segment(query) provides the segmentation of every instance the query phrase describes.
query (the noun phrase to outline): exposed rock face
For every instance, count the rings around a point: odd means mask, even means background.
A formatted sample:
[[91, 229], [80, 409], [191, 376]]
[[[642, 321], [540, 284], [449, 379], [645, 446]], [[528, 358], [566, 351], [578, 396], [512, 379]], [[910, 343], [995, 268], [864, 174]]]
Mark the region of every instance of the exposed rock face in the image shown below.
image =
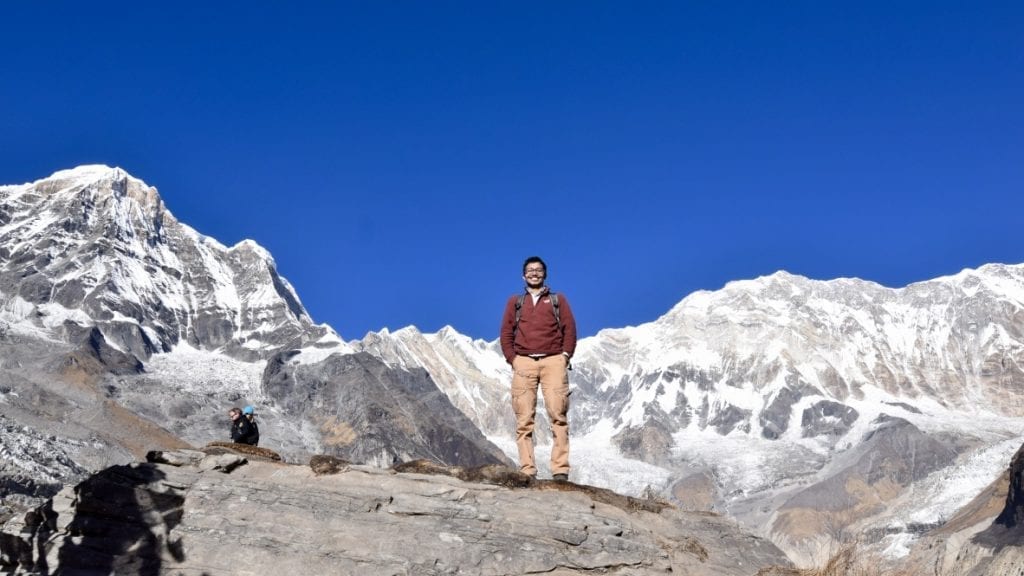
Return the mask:
[[284, 352], [269, 360], [263, 377], [262, 392], [286, 414], [312, 422], [319, 427], [326, 453], [351, 461], [388, 467], [397, 462], [421, 458], [429, 458], [451, 464], [473, 466], [491, 463], [510, 463], [503, 453], [489, 442], [463, 413], [456, 409], [422, 369], [404, 370], [390, 367], [377, 358], [365, 352], [347, 355], [332, 355], [314, 365], [288, 362], [291, 353]]
[[[497, 341], [472, 340], [447, 326], [435, 334], [423, 334], [413, 327], [407, 327], [394, 332], [371, 333], [361, 340], [352, 343], [357, 349], [371, 353], [389, 364], [408, 369], [425, 369], [440, 389], [446, 393], [457, 408], [469, 417], [482, 432], [489, 435], [505, 436], [515, 429], [509, 394], [511, 373], [502, 355]], [[545, 442], [550, 435], [545, 418], [538, 418], [535, 438]]]
[[229, 470], [207, 464], [218, 455], [198, 459], [185, 455], [159, 458], [182, 465], [148, 463], [110, 468], [59, 494], [49, 505], [6, 531], [21, 536], [3, 540], [3, 562], [25, 572], [59, 573], [178, 574], [234, 575], [250, 570], [264, 574], [437, 574], [519, 575], [532, 573], [645, 575], [670, 573], [716, 576], [752, 576], [765, 566], [789, 566], [784, 556], [770, 542], [740, 533], [734, 524], [718, 516], [665, 509], [658, 513], [620, 507], [591, 499], [585, 487], [550, 483], [528, 488], [511, 488], [441, 476], [393, 472], [365, 466], [350, 466], [334, 474], [318, 475], [308, 467], [252, 461]]
[[823, 400], [804, 410], [801, 425], [802, 433], [804, 437], [826, 436], [843, 437], [848, 431], [859, 416], [856, 410], [840, 403], [827, 400]]
[[1024, 576], [1024, 525], [1020, 524], [1024, 517], [1022, 491], [1024, 484], [1024, 446], [1020, 447], [1006, 472], [985, 489], [972, 501], [942, 526], [924, 535], [910, 554], [898, 567], [913, 573], [930, 574], [937, 576]]
[[[662, 412], [656, 417], [648, 417], [646, 426], [638, 427], [629, 427], [624, 429], [614, 437], [615, 443], [620, 449], [624, 456], [661, 465], [668, 464], [673, 442], [671, 435], [676, 428], [669, 416]], [[660, 412], [657, 408], [648, 406], [648, 410]]]
[[828, 542], [850, 539], [858, 532], [859, 522], [883, 511], [905, 489], [934, 471], [948, 465], [957, 457], [957, 447], [950, 441], [945, 442], [925, 434], [902, 418], [880, 417], [878, 426], [845, 458], [849, 464], [826, 479], [795, 493], [779, 508], [772, 526], [773, 538], [785, 543], [790, 556], [810, 564]]
[[1024, 446], [1023, 444], [1010, 463], [1009, 472], [1008, 486], [1005, 506], [994, 523], [1008, 529], [1012, 529], [1024, 526]]

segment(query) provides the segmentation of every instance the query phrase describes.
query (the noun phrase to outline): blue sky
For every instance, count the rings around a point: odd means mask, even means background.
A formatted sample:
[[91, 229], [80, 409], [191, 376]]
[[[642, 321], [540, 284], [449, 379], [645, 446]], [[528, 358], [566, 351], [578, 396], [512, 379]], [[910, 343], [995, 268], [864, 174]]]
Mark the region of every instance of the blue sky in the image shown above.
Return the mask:
[[992, 262], [1024, 263], [1024, 4], [1017, 2], [800, 2], [298, 2], [133, 3], [25, 2], [0, 9], [4, 29], [0, 76], [0, 182], [16, 185], [80, 164], [117, 165], [157, 187], [175, 217], [228, 245], [249, 237], [269, 249], [315, 320], [328, 323], [350, 340], [373, 330], [411, 325], [432, 333], [446, 324], [474, 337], [494, 339], [505, 298], [520, 289], [522, 259], [538, 253], [549, 263], [549, 282], [572, 302], [582, 334], [652, 321], [691, 292], [784, 270], [817, 279], [858, 277], [896, 287]]

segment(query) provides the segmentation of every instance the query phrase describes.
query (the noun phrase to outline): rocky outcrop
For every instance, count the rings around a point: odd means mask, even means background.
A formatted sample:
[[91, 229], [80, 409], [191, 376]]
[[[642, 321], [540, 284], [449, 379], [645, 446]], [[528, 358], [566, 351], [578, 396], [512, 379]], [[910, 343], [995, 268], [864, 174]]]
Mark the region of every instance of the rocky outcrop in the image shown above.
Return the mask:
[[[248, 459], [241, 454], [151, 453], [151, 462], [112, 467], [57, 495], [46, 506], [7, 525], [2, 554], [4, 567], [19, 573], [58, 573], [177, 574], [232, 575], [242, 573], [383, 574], [438, 575], [445, 574], [514, 575], [529, 574], [695, 574], [725, 576], [752, 575], [769, 566], [788, 566], [785, 557], [770, 542], [741, 533], [735, 524], [714, 514], [684, 513], [666, 506], [658, 512], [596, 500], [586, 487], [548, 481], [517, 488], [435, 474], [405, 472], [345, 464], [329, 474], [318, 474], [309, 467]], [[478, 474], [485, 482], [493, 473]], [[437, 472], [421, 465], [415, 469]]]
[[[437, 385], [460, 411], [467, 415], [484, 434], [503, 436], [515, 429], [514, 418], [510, 409], [509, 384], [512, 376], [496, 341], [473, 340], [447, 326], [434, 334], [424, 334], [410, 325], [394, 332], [384, 330], [379, 333], [369, 333], [362, 340], [350, 343], [358, 350], [368, 352], [393, 366], [409, 369], [425, 369]], [[539, 418], [535, 438], [540, 442], [547, 442], [551, 435], [545, 418]]]
[[388, 467], [399, 462], [427, 457], [448, 464], [479, 465], [511, 462], [497, 447], [490, 443], [465, 415], [453, 406], [446, 395], [442, 393], [423, 369], [404, 370], [390, 367], [379, 359], [365, 352], [346, 355], [332, 355], [320, 362], [307, 364], [290, 361], [294, 353], [282, 352], [269, 360], [262, 379], [261, 392], [282, 411], [298, 420], [308, 421], [317, 427], [322, 440], [323, 451], [353, 462]]
[[1020, 447], [1006, 471], [942, 526], [924, 535], [900, 567], [911, 573], [931, 574], [938, 576], [1024, 576], [1024, 462], [1024, 446]]
[[994, 523], [1007, 529], [1024, 528], [1024, 445], [1015, 455], [1010, 464], [1008, 475], [1008, 486], [1005, 506]]

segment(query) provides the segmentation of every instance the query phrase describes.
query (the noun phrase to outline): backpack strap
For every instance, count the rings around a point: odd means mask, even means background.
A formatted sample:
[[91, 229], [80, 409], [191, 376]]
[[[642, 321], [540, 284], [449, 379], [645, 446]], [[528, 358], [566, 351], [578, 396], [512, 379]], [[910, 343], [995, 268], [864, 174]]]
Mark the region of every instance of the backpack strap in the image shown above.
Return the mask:
[[558, 294], [550, 291], [549, 295], [553, 308], [553, 312], [559, 331], [561, 331], [562, 327], [560, 320], [560, 311]]
[[513, 332], [513, 336], [518, 329], [518, 325], [520, 320], [521, 314], [521, 310], [526, 294], [522, 293], [517, 297], [515, 305], [515, 318]]

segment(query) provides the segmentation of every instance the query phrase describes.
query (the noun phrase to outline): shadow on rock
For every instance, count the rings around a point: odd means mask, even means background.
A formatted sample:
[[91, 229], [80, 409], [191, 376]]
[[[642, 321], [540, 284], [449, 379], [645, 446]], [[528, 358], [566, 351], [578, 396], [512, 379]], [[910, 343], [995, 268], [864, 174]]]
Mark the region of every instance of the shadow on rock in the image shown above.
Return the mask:
[[47, 540], [56, 524], [57, 515], [53, 510], [51, 502], [48, 501], [42, 505], [25, 513], [24, 522], [17, 534], [0, 533], [0, 573], [14, 573], [15, 569], [20, 567], [33, 573], [45, 574], [49, 573], [47, 562], [45, 557], [42, 553], [37, 561], [34, 557], [36, 550], [43, 550]]
[[74, 517], [64, 530], [69, 537], [63, 539], [57, 555], [60, 573], [121, 574], [156, 575], [161, 573], [162, 559], [168, 556], [179, 562], [185, 558], [180, 541], [170, 541], [171, 530], [181, 522], [184, 499], [173, 487], [160, 484], [165, 475], [152, 464], [110, 467], [75, 487]]

